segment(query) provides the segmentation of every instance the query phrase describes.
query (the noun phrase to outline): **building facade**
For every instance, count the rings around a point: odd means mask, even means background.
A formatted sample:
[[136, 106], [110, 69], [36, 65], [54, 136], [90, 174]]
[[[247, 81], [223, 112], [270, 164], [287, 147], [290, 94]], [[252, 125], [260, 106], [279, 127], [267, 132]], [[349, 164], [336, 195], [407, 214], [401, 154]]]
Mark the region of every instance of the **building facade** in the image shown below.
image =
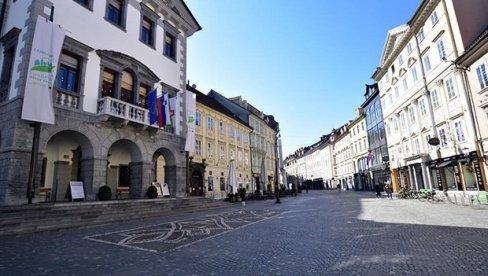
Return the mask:
[[349, 124], [348, 126], [350, 137], [350, 144], [352, 157], [352, 161], [354, 165], [354, 190], [364, 190], [366, 186], [367, 168], [368, 144], [368, 140], [367, 133], [365, 125], [366, 123], [363, 111], [363, 109], [357, 109], [358, 117]]
[[354, 186], [354, 182], [353, 178], [354, 174], [354, 166], [352, 157], [351, 146], [351, 138], [349, 134], [348, 123], [347, 124], [337, 129], [332, 131], [330, 140], [333, 147], [333, 151], [332, 151], [334, 162], [333, 166], [334, 176], [335, 181], [339, 188], [346, 190], [352, 190]]
[[228, 186], [229, 168], [229, 164], [233, 161], [237, 180], [238, 188], [245, 188], [249, 193], [251, 189], [250, 143], [250, 136], [251, 128], [243, 121], [238, 118], [234, 117], [234, 114], [212, 98], [206, 95], [194, 88], [188, 86], [187, 90], [196, 94], [195, 151], [190, 157], [189, 175], [190, 174], [189, 192], [191, 196], [203, 196], [220, 199], [226, 198], [228, 193], [236, 193], [236, 191]]
[[485, 189], [482, 178], [477, 176], [472, 167], [472, 163], [481, 163], [477, 145], [476, 131], [472, 114], [470, 110], [470, 100], [464, 84], [466, 80], [462, 68], [457, 67], [453, 63], [487, 26], [488, 19], [485, 15], [488, 5], [486, 1], [432, 0], [424, 0], [408, 24], [393, 29], [388, 34], [380, 64], [373, 77], [377, 81], [382, 99], [389, 149], [394, 187], [404, 186], [417, 190], [423, 188], [434, 188], [451, 191], [466, 192]]
[[[109, 185], [113, 191], [125, 190], [130, 198], [144, 197], [148, 186], [155, 180], [169, 184], [171, 196], [185, 196], [185, 157], [182, 153], [186, 129], [182, 126], [185, 121], [183, 95], [185, 93], [187, 38], [201, 28], [183, 1], [138, 1], [116, 0], [104, 1], [28, 0], [22, 1], [7, 1], [1, 29], [2, 57], [2, 85], [0, 93], [1, 135], [0, 148], [0, 204], [18, 204], [26, 202], [28, 175], [33, 139], [33, 129], [30, 122], [20, 119], [35, 25], [38, 17], [48, 20], [52, 14], [54, 23], [67, 30], [53, 90], [55, 125], [42, 124], [40, 128], [38, 166], [34, 168], [35, 175], [33, 201], [67, 201], [67, 189], [70, 181], [82, 181], [86, 198], [93, 201], [101, 185]], [[173, 99], [173, 127], [163, 129], [148, 123], [147, 95], [154, 86]], [[164, 173], [158, 172], [158, 168], [164, 168]]]
[[383, 120], [383, 116], [380, 98], [380, 93], [376, 84], [366, 85], [365, 101], [361, 106], [364, 112], [366, 127], [368, 146], [367, 165], [366, 170], [362, 169], [366, 173], [364, 190], [373, 190], [375, 185], [377, 184], [383, 187], [384, 183], [390, 179], [389, 159], [384, 125]]
[[456, 60], [456, 64], [462, 71], [467, 80], [466, 89], [468, 97], [471, 101], [471, 105], [474, 115], [474, 120], [477, 131], [478, 149], [479, 155], [482, 160], [474, 159], [470, 169], [474, 171], [479, 183], [483, 182], [486, 190], [486, 177], [488, 174], [488, 168], [487, 164], [488, 158], [488, 70], [488, 31], [485, 30], [468, 49], [465, 53]]

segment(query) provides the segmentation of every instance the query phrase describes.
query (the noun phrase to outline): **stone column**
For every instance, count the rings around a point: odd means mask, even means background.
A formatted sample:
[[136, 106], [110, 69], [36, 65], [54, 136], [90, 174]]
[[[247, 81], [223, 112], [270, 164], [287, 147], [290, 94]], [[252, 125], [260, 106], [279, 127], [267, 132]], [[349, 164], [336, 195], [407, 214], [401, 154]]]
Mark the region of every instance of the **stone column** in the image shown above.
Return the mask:
[[54, 184], [53, 188], [52, 193], [54, 193], [53, 197], [55, 201], [67, 201], [66, 194], [71, 178], [71, 167], [68, 161], [54, 161]]
[[[87, 200], [96, 200], [97, 195], [99, 187], [107, 184], [106, 180], [107, 166], [107, 158], [88, 158], [86, 159], [82, 159], [81, 166], [81, 176], [84, 186], [86, 194], [85, 195]], [[116, 191], [112, 191], [113, 193]]]
[[130, 172], [130, 199], [145, 198], [146, 196], [146, 192], [152, 181], [152, 163], [138, 162], [129, 162]]

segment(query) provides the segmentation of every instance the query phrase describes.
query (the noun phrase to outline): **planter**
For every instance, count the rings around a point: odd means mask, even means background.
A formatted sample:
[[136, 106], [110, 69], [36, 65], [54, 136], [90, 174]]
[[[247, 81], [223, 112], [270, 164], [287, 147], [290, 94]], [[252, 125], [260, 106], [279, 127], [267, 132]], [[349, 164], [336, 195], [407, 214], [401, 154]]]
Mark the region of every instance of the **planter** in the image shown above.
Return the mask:
[[147, 190], [147, 194], [148, 198], [152, 199], [157, 198], [158, 194], [158, 191], [156, 187], [154, 186], [149, 186]]
[[111, 199], [112, 195], [112, 193], [98, 193], [98, 199], [101, 201], [107, 201]]

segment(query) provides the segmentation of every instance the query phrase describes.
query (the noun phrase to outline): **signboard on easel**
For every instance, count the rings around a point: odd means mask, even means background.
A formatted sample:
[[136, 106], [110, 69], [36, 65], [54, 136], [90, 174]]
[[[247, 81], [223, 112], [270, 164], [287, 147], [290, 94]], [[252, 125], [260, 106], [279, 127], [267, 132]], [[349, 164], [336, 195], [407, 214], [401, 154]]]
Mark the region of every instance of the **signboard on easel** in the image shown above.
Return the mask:
[[73, 201], [76, 199], [83, 199], [84, 201], [85, 197], [83, 183], [84, 182], [78, 181], [70, 181], [70, 185], [71, 199]]
[[163, 197], [169, 197], [170, 195], [169, 187], [167, 183], [164, 183], [160, 184], [160, 185]]

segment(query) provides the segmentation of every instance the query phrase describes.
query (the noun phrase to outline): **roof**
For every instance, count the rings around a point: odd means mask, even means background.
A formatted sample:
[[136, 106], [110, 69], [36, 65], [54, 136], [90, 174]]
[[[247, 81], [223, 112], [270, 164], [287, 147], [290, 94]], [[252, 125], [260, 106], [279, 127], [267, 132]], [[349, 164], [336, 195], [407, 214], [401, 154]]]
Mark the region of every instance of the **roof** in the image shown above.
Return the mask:
[[197, 31], [202, 30], [202, 27], [201, 26], [196, 19], [191, 11], [188, 7], [184, 0], [181, 0], [182, 3], [184, 7], [187, 11], [196, 24], [198, 28], [197, 27]]
[[250, 129], [253, 129], [246, 122], [242, 120], [232, 112], [217, 101], [214, 99], [206, 95], [195, 88], [187, 84], [186, 89], [188, 91], [192, 92], [196, 94], [196, 101], [206, 106], [227, 116], [231, 118]]
[[483, 55], [488, 52], [488, 25], [483, 32], [480, 35], [466, 50], [455, 62], [455, 63], [460, 65], [463, 66], [468, 67], [472, 64]]

